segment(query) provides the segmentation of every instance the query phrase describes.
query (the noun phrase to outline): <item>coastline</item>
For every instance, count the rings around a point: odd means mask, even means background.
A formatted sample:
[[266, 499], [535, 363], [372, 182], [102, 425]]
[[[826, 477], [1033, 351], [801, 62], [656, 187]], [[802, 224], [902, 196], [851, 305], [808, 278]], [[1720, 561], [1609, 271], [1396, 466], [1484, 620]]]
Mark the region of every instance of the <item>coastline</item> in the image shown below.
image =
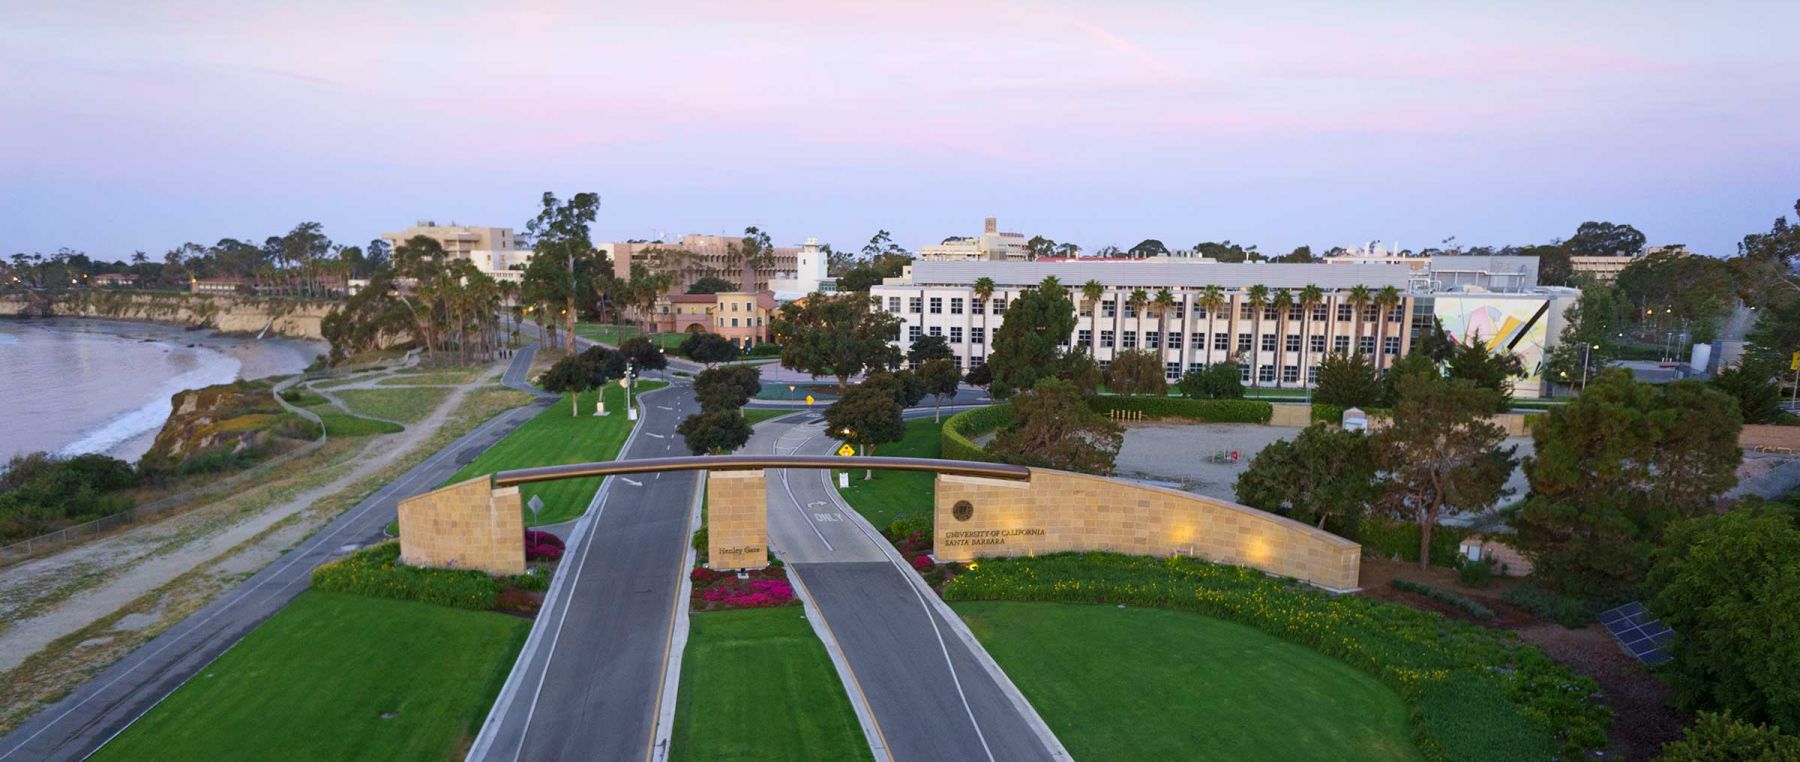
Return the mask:
[[0, 443], [3, 456], [46, 449], [64, 455], [95, 451], [133, 462], [146, 452], [171, 411], [170, 397], [183, 389], [299, 373], [327, 348], [323, 342], [272, 335], [262, 339], [207, 329], [191, 329], [178, 323], [71, 316], [0, 320], [0, 334], [34, 342], [18, 367], [7, 369], [7, 380], [19, 380], [0, 402], [0, 408], [21, 427]]

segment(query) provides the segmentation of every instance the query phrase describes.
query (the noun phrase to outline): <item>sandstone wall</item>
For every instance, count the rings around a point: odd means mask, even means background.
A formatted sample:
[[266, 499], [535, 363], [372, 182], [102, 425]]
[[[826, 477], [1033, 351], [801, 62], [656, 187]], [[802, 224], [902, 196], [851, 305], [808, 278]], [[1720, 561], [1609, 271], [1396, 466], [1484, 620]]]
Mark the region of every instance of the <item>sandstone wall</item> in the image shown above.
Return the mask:
[[519, 574], [525, 570], [524, 530], [519, 491], [517, 487], [492, 489], [490, 476], [480, 477], [403, 500], [398, 505], [402, 563], [443, 568], [479, 569], [497, 575]]
[[1216, 562], [1244, 566], [1299, 579], [1333, 590], [1350, 590], [1358, 586], [1361, 550], [1357, 543], [1294, 521], [1237, 504], [1168, 489], [1144, 486], [1100, 477], [1034, 468], [1029, 481], [939, 475], [936, 482], [935, 555], [945, 562], [1068, 551], [1092, 550], [1156, 556], [1179, 554]]
[[747, 471], [706, 471], [708, 567], [715, 570], [734, 570], [761, 569], [769, 565], [767, 549], [767, 491], [766, 470]]
[[1744, 426], [1740, 436], [1740, 445], [1743, 449], [1782, 452], [1800, 452], [1800, 426], [1786, 426], [1749, 424]]

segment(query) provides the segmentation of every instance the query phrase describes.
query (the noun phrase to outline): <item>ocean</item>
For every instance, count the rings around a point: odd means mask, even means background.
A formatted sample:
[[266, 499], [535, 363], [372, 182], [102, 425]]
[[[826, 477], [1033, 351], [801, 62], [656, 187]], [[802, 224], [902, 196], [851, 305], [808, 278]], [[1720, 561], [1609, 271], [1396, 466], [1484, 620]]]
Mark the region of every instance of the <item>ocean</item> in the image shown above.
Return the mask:
[[182, 390], [233, 381], [300, 372], [326, 349], [322, 343], [279, 338], [256, 339], [149, 323], [65, 318], [46, 320], [0, 320], [0, 464], [18, 454], [47, 450], [64, 456], [99, 452], [135, 462], [146, 451], [171, 411], [171, 396]]

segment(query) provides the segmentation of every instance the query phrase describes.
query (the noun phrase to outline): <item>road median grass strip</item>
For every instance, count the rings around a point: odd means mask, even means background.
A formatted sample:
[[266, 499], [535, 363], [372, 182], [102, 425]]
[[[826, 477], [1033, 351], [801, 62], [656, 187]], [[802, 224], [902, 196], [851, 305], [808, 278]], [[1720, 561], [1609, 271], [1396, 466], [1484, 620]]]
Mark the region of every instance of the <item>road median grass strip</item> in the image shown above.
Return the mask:
[[1572, 759], [1605, 745], [1611, 711], [1588, 700], [1599, 691], [1596, 683], [1559, 665], [1512, 634], [1452, 620], [1437, 614], [1355, 596], [1336, 596], [1254, 570], [1181, 558], [1154, 558], [1102, 553], [1062, 553], [1031, 558], [991, 559], [972, 564], [945, 587], [944, 597], [953, 601], [1033, 601], [1118, 604], [1183, 610], [1243, 624], [1336, 658], [1380, 680], [1403, 697], [1414, 712], [1413, 738], [1427, 758], [1463, 760], [1542, 759], [1558, 755]]

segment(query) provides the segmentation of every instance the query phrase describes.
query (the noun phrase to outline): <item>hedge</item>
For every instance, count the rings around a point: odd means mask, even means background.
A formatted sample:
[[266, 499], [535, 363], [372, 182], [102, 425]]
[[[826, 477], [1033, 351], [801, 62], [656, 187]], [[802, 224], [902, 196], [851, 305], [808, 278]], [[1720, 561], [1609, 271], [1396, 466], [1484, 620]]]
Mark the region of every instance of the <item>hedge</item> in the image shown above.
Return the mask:
[[1415, 593], [1445, 603], [1461, 610], [1479, 619], [1486, 620], [1495, 618], [1495, 612], [1470, 598], [1429, 585], [1397, 578], [1390, 580], [1390, 587], [1400, 590]]
[[952, 579], [943, 590], [947, 600], [1036, 601], [1140, 606], [1183, 610], [1242, 624], [1333, 657], [1382, 681], [1400, 695], [1412, 710], [1414, 740], [1427, 758], [1443, 760], [1541, 760], [1558, 756], [1573, 760], [1605, 745], [1612, 712], [1588, 698], [1599, 691], [1596, 683], [1561, 666], [1511, 633], [1449, 619], [1438, 614], [1358, 596], [1333, 595], [1292, 581], [1272, 578], [1260, 571], [1179, 557], [1159, 558], [1093, 552], [1052, 554], [1030, 558], [985, 559]]
[[[1395, 521], [1373, 517], [1359, 521], [1351, 538], [1363, 545], [1365, 555], [1383, 559], [1394, 559], [1416, 563], [1419, 559], [1420, 529], [1416, 523]], [[1458, 563], [1461, 542], [1473, 532], [1465, 528], [1438, 524], [1433, 528], [1429, 563], [1440, 566], [1453, 567]]]
[[1104, 414], [1114, 411], [1134, 411], [1151, 418], [1177, 418], [1208, 423], [1248, 423], [1267, 424], [1273, 415], [1273, 405], [1265, 401], [1237, 399], [1193, 399], [1174, 397], [1135, 396], [1100, 396], [1090, 400], [1089, 405], [1095, 411]]
[[[1334, 425], [1341, 425], [1343, 412], [1348, 408], [1344, 406], [1316, 403], [1312, 403], [1310, 415], [1312, 421], [1326, 423]], [[1391, 418], [1391, 410], [1386, 408], [1368, 407], [1361, 408], [1370, 418]]]
[[987, 461], [993, 460], [984, 449], [972, 441], [974, 437], [996, 431], [1012, 424], [1013, 420], [1012, 408], [1007, 404], [998, 404], [957, 413], [944, 421], [940, 436], [940, 458], [950, 460]]

